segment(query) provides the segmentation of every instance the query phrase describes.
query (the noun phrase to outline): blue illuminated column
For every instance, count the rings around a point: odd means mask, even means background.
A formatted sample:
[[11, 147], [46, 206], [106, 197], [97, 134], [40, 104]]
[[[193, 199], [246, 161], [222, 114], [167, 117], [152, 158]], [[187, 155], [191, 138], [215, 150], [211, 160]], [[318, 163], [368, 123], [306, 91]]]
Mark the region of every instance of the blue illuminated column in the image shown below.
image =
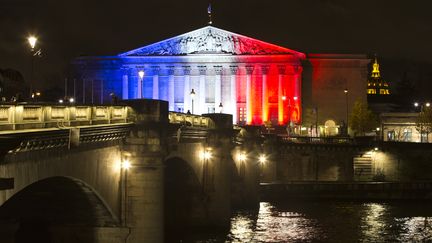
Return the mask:
[[153, 75], [153, 92], [152, 99], [159, 99], [159, 75], [160, 67], [158, 66], [154, 66], [152, 67]]
[[238, 67], [236, 66], [230, 66], [230, 74], [231, 72], [230, 81], [230, 105], [229, 110], [230, 112], [233, 116], [233, 123], [237, 124], [237, 102], [236, 83], [236, 77], [238, 69]]
[[198, 104], [194, 105], [197, 107], [194, 109], [198, 111], [197, 114], [201, 114], [208, 113], [206, 104], [206, 79], [207, 67], [205, 66], [199, 66], [199, 72], [200, 76], [199, 81], [198, 100]]
[[129, 88], [128, 75], [127, 70], [123, 70], [122, 81], [122, 99], [128, 99], [129, 95], [128, 96]]
[[191, 70], [190, 66], [183, 66], [184, 80], [184, 87], [183, 106], [183, 111], [186, 113], [188, 110], [191, 111], [190, 92], [191, 92], [190, 81], [190, 74]]
[[222, 77], [221, 77], [223, 69], [222, 66], [214, 66], [215, 74], [215, 85], [214, 89], [215, 93], [214, 104], [215, 109], [217, 109], [222, 102], [222, 104], [224, 103], [221, 99], [221, 83]]
[[174, 111], [174, 76], [175, 68], [174, 66], [170, 66], [169, 68], [168, 66], [168, 73], [169, 77], [168, 82], [168, 97], [169, 107], [169, 111]]

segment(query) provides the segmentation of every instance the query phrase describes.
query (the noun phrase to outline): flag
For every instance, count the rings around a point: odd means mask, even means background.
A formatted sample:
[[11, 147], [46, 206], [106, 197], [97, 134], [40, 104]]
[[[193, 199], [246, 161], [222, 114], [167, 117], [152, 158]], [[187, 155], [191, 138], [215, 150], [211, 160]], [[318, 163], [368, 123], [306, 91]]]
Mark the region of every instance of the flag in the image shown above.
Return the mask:
[[211, 7], [211, 3], [209, 3], [208, 10], [208, 14], [211, 14], [212, 10]]

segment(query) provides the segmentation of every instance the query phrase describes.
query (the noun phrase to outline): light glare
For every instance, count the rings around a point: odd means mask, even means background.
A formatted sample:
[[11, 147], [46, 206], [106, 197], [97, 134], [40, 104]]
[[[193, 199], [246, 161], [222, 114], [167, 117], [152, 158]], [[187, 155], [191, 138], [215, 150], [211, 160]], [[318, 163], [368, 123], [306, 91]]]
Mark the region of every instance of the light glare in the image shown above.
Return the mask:
[[261, 163], [265, 163], [267, 160], [266, 156], [263, 154], [262, 153], [259, 157], [259, 162]]
[[28, 36], [28, 41], [32, 49], [34, 49], [36, 45], [37, 39], [35, 36], [30, 36], [29, 38]]

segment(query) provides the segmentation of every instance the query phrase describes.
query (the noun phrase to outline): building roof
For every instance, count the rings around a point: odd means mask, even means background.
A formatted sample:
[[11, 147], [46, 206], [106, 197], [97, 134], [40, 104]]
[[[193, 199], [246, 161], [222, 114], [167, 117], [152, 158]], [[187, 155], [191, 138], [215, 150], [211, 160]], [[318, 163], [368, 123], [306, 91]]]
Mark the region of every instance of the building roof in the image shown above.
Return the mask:
[[265, 42], [252, 38], [231, 32], [211, 26], [207, 26], [181, 35], [180, 35], [152, 44], [119, 54], [120, 57], [137, 56], [180, 56], [198, 54], [220, 54], [243, 55], [292, 55], [302, 59], [306, 58], [304, 53], [303, 53]]

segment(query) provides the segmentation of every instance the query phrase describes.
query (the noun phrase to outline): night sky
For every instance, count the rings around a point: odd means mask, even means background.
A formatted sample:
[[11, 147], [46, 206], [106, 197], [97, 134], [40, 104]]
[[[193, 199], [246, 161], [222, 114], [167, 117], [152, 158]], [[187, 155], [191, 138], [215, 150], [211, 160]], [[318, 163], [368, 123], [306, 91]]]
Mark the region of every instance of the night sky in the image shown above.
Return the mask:
[[[408, 72], [410, 77], [422, 89], [432, 82], [432, 66], [429, 60], [432, 55], [432, 1], [372, 0], [353, 1], [343, 0], [242, 0], [219, 1], [213, 0], [214, 26], [306, 53], [361, 53], [372, 55], [376, 52], [382, 60], [382, 71], [385, 78], [391, 82], [397, 82], [401, 77], [403, 72]], [[38, 36], [44, 56], [36, 61], [38, 87], [61, 84], [67, 72], [68, 65], [73, 58], [82, 55], [113, 55], [202, 27], [207, 24], [207, 0], [157, 0], [134, 1], [72, 0], [67, 1], [51, 0], [0, 0], [0, 68], [12, 68], [20, 71], [28, 78], [30, 71], [30, 51], [26, 39], [30, 33]]]

